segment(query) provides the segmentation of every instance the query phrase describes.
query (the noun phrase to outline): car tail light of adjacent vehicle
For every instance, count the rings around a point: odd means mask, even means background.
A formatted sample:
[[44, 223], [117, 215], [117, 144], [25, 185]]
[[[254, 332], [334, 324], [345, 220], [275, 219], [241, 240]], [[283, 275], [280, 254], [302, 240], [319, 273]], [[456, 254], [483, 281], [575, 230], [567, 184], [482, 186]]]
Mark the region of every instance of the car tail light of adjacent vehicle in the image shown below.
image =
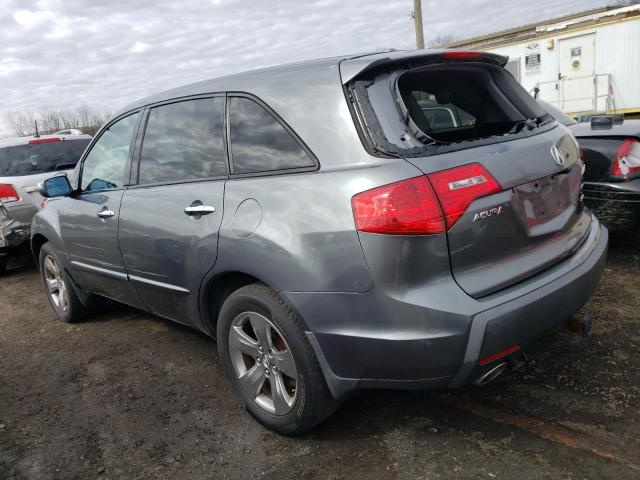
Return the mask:
[[352, 204], [357, 230], [365, 232], [387, 234], [412, 235], [441, 234], [450, 229], [463, 214], [471, 203], [478, 198], [501, 191], [500, 184], [479, 164], [470, 164], [423, 176], [417, 177], [376, 188], [355, 195], [352, 199]]
[[0, 184], [0, 202], [11, 202], [18, 201], [20, 198], [18, 194], [14, 188], [11, 184]]
[[640, 176], [640, 142], [634, 138], [627, 138], [618, 150], [610, 171], [611, 175], [615, 177], [619, 177], [624, 180], [628, 180], [635, 177]]

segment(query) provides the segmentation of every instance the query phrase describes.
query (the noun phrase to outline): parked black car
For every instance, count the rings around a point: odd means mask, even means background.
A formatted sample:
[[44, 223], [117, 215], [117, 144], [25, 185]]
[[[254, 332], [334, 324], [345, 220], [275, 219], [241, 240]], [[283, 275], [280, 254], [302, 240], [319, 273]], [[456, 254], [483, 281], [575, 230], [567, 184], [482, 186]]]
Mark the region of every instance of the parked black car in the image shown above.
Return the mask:
[[597, 115], [592, 117], [589, 123], [579, 123], [548, 103], [538, 100], [560, 123], [570, 128], [580, 145], [585, 164], [584, 183], [584, 202], [611, 231], [631, 230], [636, 231], [640, 228], [640, 120], [624, 120], [620, 117], [612, 115]]

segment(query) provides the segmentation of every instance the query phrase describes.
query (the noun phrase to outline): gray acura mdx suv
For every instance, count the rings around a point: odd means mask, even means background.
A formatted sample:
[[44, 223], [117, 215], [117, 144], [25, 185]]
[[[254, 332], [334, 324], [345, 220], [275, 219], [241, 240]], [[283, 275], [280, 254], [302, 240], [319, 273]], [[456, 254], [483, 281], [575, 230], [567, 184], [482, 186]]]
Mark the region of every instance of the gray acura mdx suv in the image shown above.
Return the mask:
[[[504, 68], [507, 58], [493, 54], [459, 51], [390, 52], [322, 60], [265, 69], [197, 83], [141, 100], [114, 117], [96, 136], [71, 176], [48, 179], [42, 189], [51, 200], [34, 218], [31, 242], [52, 307], [64, 322], [80, 318], [93, 295], [104, 296], [188, 325], [216, 338], [221, 362], [243, 405], [266, 426], [286, 434], [299, 434], [325, 419], [348, 393], [365, 388], [441, 388], [488, 381], [517, 359], [530, 344], [565, 321], [586, 302], [598, 282], [605, 261], [608, 233], [581, 202], [582, 163], [572, 134], [537, 105]], [[456, 113], [456, 125], [431, 125], [420, 105], [427, 102]]]

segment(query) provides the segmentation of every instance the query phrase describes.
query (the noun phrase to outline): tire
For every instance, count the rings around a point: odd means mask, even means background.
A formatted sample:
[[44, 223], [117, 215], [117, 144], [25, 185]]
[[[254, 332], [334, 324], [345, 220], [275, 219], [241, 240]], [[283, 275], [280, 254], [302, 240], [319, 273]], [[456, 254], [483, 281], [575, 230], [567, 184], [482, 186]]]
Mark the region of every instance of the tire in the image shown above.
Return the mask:
[[286, 435], [299, 435], [309, 430], [328, 417], [339, 404], [332, 398], [313, 350], [306, 337], [303, 323], [277, 294], [263, 284], [256, 283], [238, 289], [227, 298], [221, 309], [217, 325], [217, 340], [219, 355], [226, 374], [242, 404], [256, 419], [268, 428]]
[[8, 256], [6, 255], [0, 255], [0, 275], [3, 275], [7, 273], [8, 267], [7, 269], [8, 261]]
[[58, 256], [49, 243], [45, 243], [41, 248], [39, 256], [39, 268], [42, 283], [49, 302], [59, 319], [67, 323], [73, 323], [79, 321], [86, 312], [85, 308], [80, 301], [68, 276], [62, 267]]

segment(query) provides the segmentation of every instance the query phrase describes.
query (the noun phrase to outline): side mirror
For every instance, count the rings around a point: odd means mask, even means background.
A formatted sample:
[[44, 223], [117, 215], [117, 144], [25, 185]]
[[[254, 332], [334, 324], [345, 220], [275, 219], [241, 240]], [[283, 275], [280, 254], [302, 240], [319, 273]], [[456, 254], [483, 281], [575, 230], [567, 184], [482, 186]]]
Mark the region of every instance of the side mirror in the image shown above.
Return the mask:
[[57, 197], [66, 196], [70, 195], [72, 191], [71, 185], [66, 175], [60, 175], [45, 180], [42, 185], [41, 193], [44, 197], [49, 198]]

